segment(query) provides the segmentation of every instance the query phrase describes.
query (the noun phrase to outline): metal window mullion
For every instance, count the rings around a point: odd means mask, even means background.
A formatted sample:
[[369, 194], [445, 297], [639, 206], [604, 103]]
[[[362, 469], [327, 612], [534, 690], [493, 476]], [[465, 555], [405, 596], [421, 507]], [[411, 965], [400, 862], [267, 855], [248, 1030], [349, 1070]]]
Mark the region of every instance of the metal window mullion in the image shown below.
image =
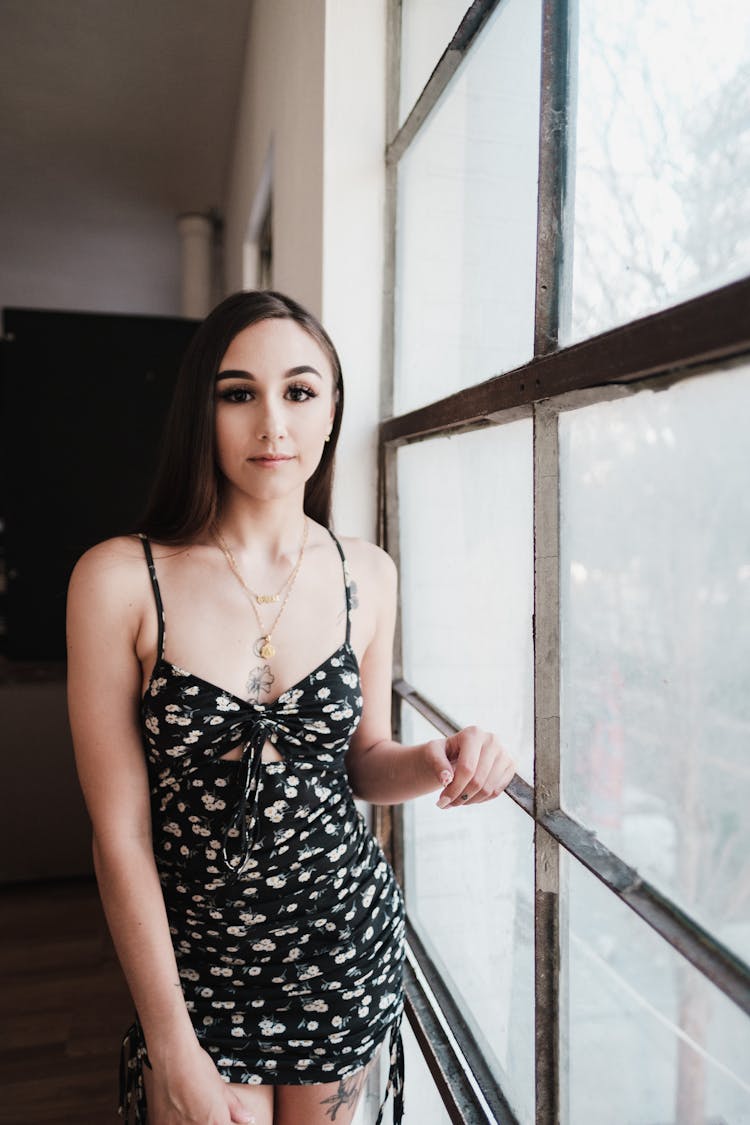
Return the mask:
[[569, 87], [569, 33], [568, 0], [543, 0], [542, 19], [538, 200], [537, 207], [537, 246], [534, 351], [535, 356], [547, 354], [558, 347], [560, 320], [568, 288], [564, 274], [565, 252], [569, 230], [566, 206], [569, 155], [568, 151]]
[[[397, 163], [385, 159], [385, 190], [383, 292], [381, 354], [380, 417], [385, 418], [393, 414], [395, 395], [395, 303], [396, 281], [398, 174]], [[388, 0], [387, 15], [385, 137], [387, 150], [398, 129], [400, 89], [402, 0]]]
[[557, 412], [545, 402], [534, 408], [534, 761], [535, 835], [535, 1073], [537, 1125], [558, 1125], [560, 1109], [559, 1036], [560, 936], [560, 856], [558, 843], [538, 822], [540, 817], [559, 808], [560, 788], [559, 702], [560, 664], [559, 639], [559, 476]]
[[[560, 807], [559, 689], [560, 681], [559, 583], [559, 460], [557, 413], [546, 404], [534, 407], [534, 624], [534, 817]], [[534, 338], [534, 358], [556, 351], [558, 345], [562, 279], [567, 148], [568, 76], [568, 0], [543, 0], [539, 116], [539, 173], [537, 207], [537, 245]], [[536, 821], [534, 847], [535, 879], [535, 1034], [536, 1120], [539, 1124], [559, 1121], [560, 854], [558, 843]]]
[[[397, 187], [397, 167], [385, 160], [384, 263], [381, 350], [380, 418], [387, 417], [392, 411], [394, 402]], [[399, 564], [399, 514], [396, 471], [396, 449], [379, 440], [378, 447], [378, 513], [377, 541]], [[386, 85], [385, 130], [386, 150], [398, 128], [400, 89], [402, 0], [388, 0], [386, 18]], [[403, 815], [401, 808], [388, 805], [377, 805], [373, 811], [373, 823], [376, 834], [393, 866], [400, 883], [404, 886]], [[392, 698], [392, 738], [401, 740], [401, 703], [394, 694]], [[401, 658], [400, 606], [394, 643], [394, 670], [400, 674]]]
[[[383, 539], [382, 544], [393, 559], [399, 572], [401, 568], [398, 480], [397, 471], [397, 447], [383, 446], [381, 474], [382, 474], [384, 494]], [[391, 805], [381, 809], [381, 816], [387, 820], [387, 852], [401, 886], [408, 894], [408, 882], [406, 866], [404, 831], [404, 805]], [[393, 673], [396, 680], [401, 676], [403, 655], [402, 616], [400, 598], [396, 620], [393, 651]], [[402, 701], [394, 691], [392, 697], [392, 735], [395, 740], [402, 741]]]

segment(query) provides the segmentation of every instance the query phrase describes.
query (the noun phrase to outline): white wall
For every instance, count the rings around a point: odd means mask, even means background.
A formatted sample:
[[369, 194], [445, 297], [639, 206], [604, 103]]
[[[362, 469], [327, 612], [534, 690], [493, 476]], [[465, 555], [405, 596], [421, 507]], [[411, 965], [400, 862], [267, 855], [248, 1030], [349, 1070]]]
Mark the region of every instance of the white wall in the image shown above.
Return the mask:
[[346, 389], [345, 422], [338, 448], [334, 519], [339, 533], [374, 538], [376, 513], [376, 443], [379, 408], [380, 340], [382, 310], [382, 252], [384, 236], [385, 0], [255, 0], [251, 12], [245, 75], [226, 211], [225, 250], [226, 289], [230, 292], [243, 287], [243, 250], [256, 197], [261, 193], [269, 155], [273, 151], [273, 286], [297, 299], [322, 319], [340, 352]]
[[176, 215], [222, 205], [244, 50], [249, 0], [160, 0], [156, 3], [120, 4], [96, 0], [3, 0], [0, 42], [0, 114], [3, 143], [0, 168], [0, 305], [143, 314], [180, 315], [180, 251]]
[[76, 188], [75, 208], [61, 205], [60, 210], [6, 214], [1, 221], [3, 252], [0, 262], [0, 307], [17, 307], [180, 316], [180, 253], [174, 213], [160, 210], [139, 199], [123, 199], [104, 194], [83, 178]]
[[225, 276], [227, 293], [243, 287], [243, 250], [255, 196], [261, 185], [265, 162], [273, 141], [273, 285], [299, 301], [320, 316], [322, 301], [323, 129], [325, 0], [254, 0], [250, 15], [245, 70], [225, 213]]
[[380, 390], [385, 178], [385, 89], [386, 5], [384, 0], [327, 0], [325, 52], [325, 130], [323, 220], [323, 319], [339, 350], [345, 378], [345, 421], [338, 447], [334, 503], [335, 524], [340, 533], [372, 539], [376, 538], [377, 438], [380, 404]]

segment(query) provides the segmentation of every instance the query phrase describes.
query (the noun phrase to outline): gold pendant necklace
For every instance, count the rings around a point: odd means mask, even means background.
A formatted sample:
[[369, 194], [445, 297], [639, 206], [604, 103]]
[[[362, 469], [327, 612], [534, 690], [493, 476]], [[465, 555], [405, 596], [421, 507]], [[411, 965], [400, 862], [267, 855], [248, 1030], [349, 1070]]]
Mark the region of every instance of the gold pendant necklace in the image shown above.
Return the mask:
[[[229, 566], [249, 600], [253, 609], [261, 634], [254, 646], [255, 654], [265, 660], [270, 660], [276, 653], [276, 649], [272, 643], [272, 636], [276, 629], [286, 606], [303, 559], [308, 533], [308, 522], [305, 518], [302, 542], [298, 559], [290, 574], [276, 595], [258, 595], [245, 582], [235, 558], [219, 531], [215, 529], [216, 538]], [[286, 586], [286, 594], [274, 621], [270, 629], [266, 630], [259, 613], [257, 605], [277, 601]]]

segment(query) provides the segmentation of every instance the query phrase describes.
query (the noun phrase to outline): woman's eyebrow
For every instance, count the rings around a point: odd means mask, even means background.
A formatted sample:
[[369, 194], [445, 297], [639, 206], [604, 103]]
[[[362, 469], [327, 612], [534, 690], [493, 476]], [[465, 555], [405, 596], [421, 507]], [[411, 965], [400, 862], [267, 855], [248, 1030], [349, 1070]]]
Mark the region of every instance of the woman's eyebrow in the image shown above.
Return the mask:
[[[231, 378], [241, 378], [252, 381], [256, 381], [256, 377], [252, 372], [241, 370], [222, 370], [217, 373], [216, 380], [217, 382], [224, 379]], [[313, 367], [308, 365], [301, 365], [291, 368], [284, 376], [285, 379], [293, 378], [300, 375], [308, 373], [316, 375], [322, 380], [323, 377], [319, 371]]]
[[324, 378], [319, 371], [313, 367], [308, 365], [301, 365], [290, 369], [285, 377], [289, 378], [308, 373], [316, 375], [321, 379]]

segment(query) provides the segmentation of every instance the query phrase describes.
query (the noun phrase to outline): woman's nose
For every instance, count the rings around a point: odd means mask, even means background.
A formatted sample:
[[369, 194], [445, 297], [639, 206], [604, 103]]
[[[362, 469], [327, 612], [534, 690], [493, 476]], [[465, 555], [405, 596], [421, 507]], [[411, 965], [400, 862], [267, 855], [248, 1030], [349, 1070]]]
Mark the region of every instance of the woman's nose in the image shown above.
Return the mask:
[[258, 416], [258, 427], [257, 436], [259, 440], [277, 440], [285, 436], [286, 430], [283, 415], [283, 410], [280, 405], [266, 400]]

